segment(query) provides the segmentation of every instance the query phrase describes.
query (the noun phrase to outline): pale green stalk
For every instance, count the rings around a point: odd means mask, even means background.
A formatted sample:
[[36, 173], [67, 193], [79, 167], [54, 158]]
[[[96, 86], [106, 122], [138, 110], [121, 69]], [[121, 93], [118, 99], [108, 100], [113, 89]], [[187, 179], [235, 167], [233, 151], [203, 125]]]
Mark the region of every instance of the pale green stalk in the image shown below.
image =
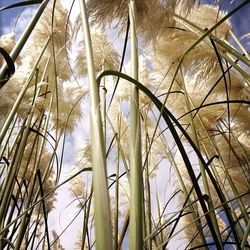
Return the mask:
[[[53, 99], [55, 90], [55, 85], [54, 88], [51, 94], [50, 99], [49, 107], [47, 113], [47, 118], [44, 122], [43, 135], [45, 136], [41, 138], [41, 141], [37, 152], [37, 157], [34, 164], [34, 173], [36, 173], [39, 166], [41, 160], [43, 149], [44, 149], [45, 139], [47, 136], [47, 132], [49, 121], [49, 117], [51, 109]], [[18, 228], [19, 231], [16, 243], [15, 244], [15, 249], [19, 249], [23, 241], [24, 235], [24, 231], [28, 230], [27, 229], [27, 214], [25, 214], [22, 218], [22, 219]], [[36, 174], [33, 176], [33, 180], [31, 186], [32, 189], [29, 188], [29, 193], [27, 197], [26, 198], [26, 208], [28, 208], [32, 202], [32, 200], [33, 196], [35, 201], [36, 200], [40, 192], [39, 187], [38, 190], [34, 188], [37, 180], [36, 175]], [[54, 156], [52, 155], [50, 161], [48, 158], [48, 165], [42, 177], [43, 181], [46, 179], [47, 174], [50, 169], [50, 167], [53, 162]], [[47, 71], [48, 65], [50, 60], [48, 59], [42, 76], [41, 81], [43, 81]], [[38, 90], [36, 93], [36, 98], [38, 97], [40, 93], [39, 94], [40, 87], [43, 85], [39, 85]], [[33, 112], [34, 112], [35, 106], [35, 102], [33, 102], [32, 111]], [[36, 153], [33, 150], [32, 151], [32, 153]]]
[[[54, 83], [54, 91], [56, 107], [56, 139], [57, 141], [60, 136], [60, 130], [58, 130], [59, 112], [60, 114], [59, 105], [59, 96], [58, 89], [57, 72], [57, 67], [55, 49], [54, 32], [54, 16], [52, 17], [51, 34], [52, 32], [51, 39], [51, 51], [52, 57], [51, 55], [52, 63], [53, 71], [53, 75], [50, 77], [52, 78], [51, 80], [49, 75], [49, 80], [53, 81]], [[56, 1], [54, 1], [53, 6], [54, 9], [55, 7]], [[65, 43], [66, 45], [66, 40]], [[53, 11], [52, 12], [53, 14]]]
[[[196, 46], [208, 36], [211, 35], [212, 31], [216, 29], [216, 27], [217, 27], [223, 22], [230, 16], [232, 15], [238, 10], [250, 2], [246, 0], [236, 8], [223, 18], [209, 30], [202, 35], [197, 41], [192, 44], [192, 46], [185, 51], [179, 61], [176, 69], [172, 80], [170, 84], [169, 92], [171, 88], [177, 75], [179, 70], [180, 70], [181, 65], [184, 59], [192, 50], [195, 46]], [[164, 106], [167, 100], [168, 96], [168, 94], [163, 103]]]
[[[155, 249], [157, 250], [161, 250], [163, 246], [173, 238], [177, 236], [179, 234], [186, 229], [187, 229], [195, 223], [201, 223], [198, 221], [200, 221], [202, 217], [203, 217], [207, 214], [211, 212], [209, 211], [206, 213], [205, 213], [202, 215], [196, 218], [190, 223], [189, 223], [184, 226], [169, 238], [166, 240]], [[164, 225], [166, 222], [163, 224]], [[205, 250], [207, 247], [206, 245], [206, 247]]]
[[[246, 57], [241, 54], [234, 48], [229, 44], [227, 42], [220, 39], [211, 33], [209, 36], [211, 38], [221, 46], [229, 53], [230, 53], [240, 60], [248, 66], [250, 67], [250, 60]], [[203, 33], [205, 33], [205, 31], [197, 25], [183, 17], [177, 14], [175, 14], [175, 16], [192, 26], [198, 30]]]
[[[239, 74], [243, 77], [246, 82], [246, 84], [247, 84], [249, 88], [250, 86], [250, 74], [242, 68], [240, 64], [235, 63], [236, 59], [231, 55], [229, 54], [225, 55], [227, 54], [221, 54], [221, 55], [223, 58], [224, 59], [231, 65], [232, 65], [235, 70], [238, 71]], [[246, 90], [249, 92], [247, 89]]]
[[[119, 147], [119, 150], [123, 164], [125, 168], [127, 177], [129, 182], [130, 182], [130, 176], [128, 164], [126, 160], [126, 158], [120, 142], [120, 139], [122, 135], [118, 136], [116, 136], [117, 147]], [[117, 133], [117, 130], [115, 129], [113, 124], [109, 117], [108, 116], [106, 117], [112, 130], [114, 134]]]
[[[229, 30], [229, 33], [230, 35], [239, 47], [249, 61], [250, 61], [250, 58], [249, 54], [240, 41], [235, 35], [233, 31], [231, 30]], [[227, 42], [226, 40], [225, 42]]]
[[[34, 101], [36, 98], [37, 97], [38, 97], [39, 92], [37, 90], [37, 92], [33, 94], [35, 94], [35, 99], [34, 97], [33, 104], [32, 109], [30, 114], [31, 118], [28, 118], [32, 120], [32, 116], [34, 109], [35, 102]], [[31, 159], [31, 155], [30, 154], [27, 164], [26, 169], [24, 169], [24, 173], [22, 178], [21, 176], [21, 179], [25, 178], [25, 174], [27, 170], [27, 168]], [[17, 163], [17, 168], [16, 166], [17, 170], [19, 167], [20, 161], [21, 163], [21, 157], [20, 159]], [[19, 133], [17, 137], [17, 138], [21, 136], [20, 133]], [[40, 154], [37, 155], [40, 157], [41, 157], [41, 151]], [[14, 158], [15, 157], [18, 155], [14, 154]], [[34, 147], [35, 141], [33, 144], [33, 149]], [[14, 146], [17, 143], [13, 143]], [[7, 175], [10, 176], [11, 176], [11, 174]], [[37, 88], [36, 86], [35, 91]], [[30, 127], [30, 126], [31, 125], [27, 126]], [[19, 236], [20, 238], [20, 233]], [[37, 86], [37, 83], [36, 84]], [[13, 152], [13, 149], [12, 150]], [[25, 223], [26, 225], [26, 222]]]
[[104, 140], [102, 123], [100, 111], [100, 103], [97, 83], [95, 75], [93, 56], [90, 32], [85, 2], [84, 0], [79, 0], [83, 27], [85, 40], [86, 54], [88, 73], [89, 80], [90, 84], [90, 113], [91, 145], [92, 156], [93, 178], [94, 201], [95, 213], [95, 224], [96, 246], [96, 250], [112, 250], [113, 247], [112, 242], [112, 238], [111, 215], [110, 210], [107, 177], [105, 147]]
[[82, 169], [78, 171], [74, 174], [65, 180], [61, 183], [59, 184], [47, 193], [42, 197], [29, 206], [29, 207], [19, 214], [13, 221], [8, 224], [0, 231], [0, 235], [4, 233], [7, 230], [15, 223], [26, 214], [30, 211], [37, 205], [41, 203], [42, 201], [43, 200], [48, 197], [55, 193], [56, 190], [63, 186], [78, 175], [83, 172], [90, 171], [93, 169], [89, 168], [82, 168]]
[[118, 249], [116, 250], [121, 250], [122, 248], [122, 243], [124, 239], [125, 235], [127, 231], [127, 227], [129, 222], [129, 209], [126, 213], [126, 214], [123, 225], [122, 224], [122, 229], [120, 235], [119, 241], [118, 244]]
[[[45, 138], [47, 138], [47, 132], [49, 120], [48, 118], [51, 112], [52, 103], [53, 97], [53, 91], [52, 94], [50, 98], [49, 105], [49, 109], [48, 107], [47, 114], [45, 124], [43, 130], [43, 137], [41, 139], [40, 147], [38, 155], [39, 156], [36, 162], [37, 167], [40, 163], [41, 158], [43, 149], [45, 144]], [[46, 74], [48, 69], [50, 58], [48, 58], [41, 78], [40, 83], [44, 81], [45, 77]], [[38, 88], [39, 88], [37, 92], [37, 97], [40, 93], [41, 87], [38, 83]]]
[[13, 160], [13, 161], [9, 167], [10, 170], [8, 174], [8, 178], [5, 179], [5, 183], [3, 189], [3, 193], [1, 205], [0, 210], [0, 219], [1, 229], [2, 229], [5, 216], [7, 212], [7, 209], [11, 194], [12, 191], [14, 187], [15, 182], [15, 178], [19, 168], [21, 159], [25, 148], [26, 143], [29, 133], [30, 123], [31, 125], [32, 114], [29, 114], [24, 126], [23, 129], [22, 138], [21, 136], [19, 147], [18, 145], [17, 151]]
[[[33, 116], [34, 108], [34, 103], [36, 102], [33, 102], [33, 104], [32, 108], [30, 112], [30, 116], [32, 117]], [[6, 142], [5, 143], [4, 149], [5, 147], [6, 146], [11, 134], [9, 134]], [[15, 141], [21, 136], [23, 136], [19, 133], [17, 136]], [[35, 92], [37, 93], [33, 93], [35, 94], [35, 98], [38, 97], [38, 92]], [[29, 159], [26, 167], [28, 167], [29, 162], [31, 158], [31, 155]], [[14, 128], [15, 127], [12, 127], [10, 132], [12, 132]], [[15, 119], [15, 123], [17, 118], [17, 116]], [[14, 155], [14, 159], [16, 156], [17, 155]], [[25, 175], [25, 173], [23, 177], [24, 179]], [[25, 171], [26, 173], [27, 168]], [[15, 144], [16, 143], [12, 144], [15, 145]], [[33, 118], [28, 118], [31, 119]], [[37, 86], [37, 83], [36, 84]], [[36, 91], [36, 88], [35, 89]], [[33, 146], [34, 148], [34, 145]], [[14, 150], [14, 147], [13, 148]]]
[[250, 60], [241, 54], [229, 44], [221, 40], [215, 36], [211, 34], [212, 35], [210, 35], [212, 39], [222, 47], [229, 53], [233, 55], [238, 59], [248, 66], [249, 68], [250, 66]]
[[[250, 84], [250, 77], [248, 73], [237, 64], [235, 62], [235, 57], [233, 60], [232, 55], [233, 55], [238, 59], [242, 61], [247, 65], [249, 66], [250, 64], [249, 56], [246, 56], [246, 58], [242, 55], [235, 49], [226, 41], [223, 41], [210, 33], [212, 29], [213, 31], [215, 27], [219, 26], [219, 22], [220, 24], [222, 22], [220, 20], [210, 31], [208, 31], [210, 34], [209, 36], [213, 39], [219, 44], [226, 49], [227, 52], [231, 53], [231, 56], [230, 54], [220, 53], [221, 57], [231, 64], [245, 79], [247, 82], [249, 86]], [[179, 19], [190, 25], [196, 29], [204, 34], [206, 34], [206, 32], [200, 27], [192, 22], [181, 16], [175, 13], [175, 16], [177, 20]], [[187, 26], [185, 25], [186, 28], [195, 33], [195, 31], [191, 29]], [[197, 35], [198, 41], [200, 40], [198, 33]], [[180, 60], [182, 61], [186, 55], [184, 55], [184, 57]], [[205, 36], [204, 42], [206, 42], [206, 38]], [[206, 43], [209, 44], [211, 47], [211, 43]], [[243, 49], [243, 46], [240, 47]], [[231, 31], [231, 35], [233, 34]], [[239, 44], [239, 43], [240, 42], [236, 43]], [[202, 37], [204, 36], [203, 34]]]
[[[4, 153], [4, 150], [2, 153], [4, 154], [5, 152], [5, 157], [8, 159], [11, 159], [13, 162], [13, 157], [14, 159], [15, 155], [12, 156], [12, 155], [15, 149], [16, 151], [17, 149], [20, 144], [20, 138], [22, 135], [23, 132], [22, 125], [19, 131], [18, 131], [13, 139], [12, 143], [11, 148], [8, 147]], [[1, 178], [3, 179], [0, 187], [0, 191], [1, 193], [5, 193], [6, 191], [6, 186], [8, 185], [8, 181], [10, 177], [12, 172], [10, 171], [14, 171], [14, 168], [10, 169], [10, 165], [4, 164], [7, 165], [7, 166], [2, 169]], [[11, 212], [10, 210], [6, 216], [5, 221], [2, 222], [2, 227], [4, 227], [4, 223], [9, 223], [13, 214], [12, 210], [13, 212], [14, 205]], [[17, 117], [16, 115], [14, 123], [12, 125], [11, 131], [13, 131], [15, 124], [16, 126]], [[3, 148], [6, 148], [4, 147], [8, 146], [8, 141], [7, 139]], [[0, 237], [6, 238], [4, 234], [3, 236]], [[1, 241], [0, 245], [3, 243]], [[13, 186], [10, 188], [13, 189]], [[8, 218], [7, 220], [7, 216], [8, 214]], [[0, 246], [0, 248], [2, 248], [2, 246]], [[11, 136], [12, 134], [8, 135]], [[18, 199], [17, 195], [16, 198]], [[11, 164], [11, 163], [12, 162], [8, 163]], [[10, 158], [11, 155], [12, 157]], [[9, 202], [8, 205], [10, 204]]]
[[[139, 91], [137, 87], [133, 86], [131, 88], [131, 104], [130, 115], [131, 119], [130, 132], [130, 183], [131, 187], [130, 192], [130, 212], [129, 235], [130, 235], [129, 240], [130, 250], [139, 250], [143, 249], [143, 217], [142, 212], [143, 198], [142, 194], [143, 190], [142, 160], [141, 151], [141, 137], [139, 103]], [[131, 51], [132, 73], [132, 78], [138, 81], [138, 62], [137, 39], [136, 35], [135, 14], [135, 4], [133, 0], [131, 0], [129, 6], [129, 13], [131, 41]]]
[[[29, 187], [29, 192], [27, 197], [26, 200], [26, 205], [25, 209], [29, 209], [33, 201], [37, 200], [41, 192], [41, 191], [38, 185], [35, 190], [35, 186], [37, 181], [37, 174], [36, 176], [37, 171], [39, 168], [40, 167], [36, 164], [34, 167], [34, 173], [32, 183], [30, 189]], [[26, 212], [21, 219], [20, 225], [19, 225], [18, 229], [19, 231], [16, 243], [15, 244], [15, 249], [18, 250], [20, 249], [24, 236], [26, 229], [27, 231], [27, 225], [28, 215]], [[48, 164], [43, 174], [43, 176], [41, 176], [43, 185], [48, 175], [50, 173], [51, 167], [53, 164], [54, 155], [52, 154], [50, 159], [48, 159]], [[44, 200], [39, 201], [42, 202], [44, 202]]]
[[[161, 204], [159, 198], [158, 190], [156, 180], [155, 178], [156, 195], [155, 199], [156, 197], [157, 212], [158, 214], [157, 215], [159, 219], [157, 225], [162, 225], [163, 222], [162, 221], [161, 213], [162, 214]], [[159, 244], [163, 242], [164, 242], [163, 229], [160, 233], [159, 238], [158, 236], [159, 240]]]
[[[88, 228], [88, 224], [90, 216], [90, 212], [92, 199], [92, 195], [89, 196], [89, 200], [85, 207], [85, 214], [83, 224], [83, 231], [82, 246], [81, 250], [84, 250], [85, 244]], [[93, 185], [92, 183], [91, 188], [90, 195], [93, 192]], [[86, 191], [86, 197], [87, 195], [87, 189]], [[90, 249], [90, 246], [89, 247]]]
[[[231, 177], [228, 171], [228, 168], [232, 166], [226, 166], [222, 158], [221, 161], [223, 164], [224, 170], [226, 174], [226, 179], [228, 180], [230, 187], [232, 190], [234, 194], [239, 205], [240, 210], [243, 216], [243, 218], [246, 224], [246, 226], [249, 220], [249, 216], [247, 210], [246, 203], [245, 205], [241, 198], [238, 197], [240, 196], [232, 178]], [[224, 141], [225, 139], [230, 146], [230, 142], [228, 137], [224, 134], [223, 135]], [[235, 221], [237, 218], [237, 216], [235, 216]], [[233, 215], [234, 213], [234, 209], [232, 213]], [[243, 168], [240, 170], [243, 171]], [[244, 177], [247, 179], [247, 176]], [[231, 154], [233, 153], [231, 152], [230, 152]], [[238, 163], [239, 165], [241, 164], [239, 163]], [[242, 233], [241, 230], [240, 233]], [[237, 227], [237, 224], [236, 225]]]
[[103, 128], [104, 138], [104, 143], [106, 146], [106, 114], [107, 116], [106, 111], [107, 111], [106, 108], [106, 95], [107, 91], [105, 87], [105, 83], [104, 81], [104, 86], [102, 88], [102, 102], [103, 100], [102, 105], [103, 109], [102, 110]]
[[245, 244], [248, 243], [248, 239], [250, 234], [250, 221], [249, 219], [246, 229], [245, 227], [245, 231], [241, 244], [241, 249], [244, 249], [245, 248]]
[[[23, 48], [28, 39], [32, 32], [39, 19], [43, 12], [49, 1], [50, 0], [44, 0], [41, 4], [36, 13], [27, 27], [23, 33], [19, 40], [10, 54], [10, 58], [11, 57], [13, 61], [15, 61]], [[1, 68], [0, 71], [0, 79], [2, 79], [3, 78], [7, 68], [6, 62]], [[0, 90], [4, 85], [5, 84], [0, 84]]]
[[[212, 139], [212, 137], [208, 132], [198, 112], [196, 116], [199, 121], [206, 136], [210, 144], [213, 148], [214, 150], [214, 154], [210, 155], [207, 153], [206, 149], [206, 145], [203, 145], [206, 155], [208, 155], [209, 159], [215, 155], [220, 155], [220, 154], [214, 143]], [[247, 214], [245, 207], [241, 198], [238, 198], [237, 198], [237, 202], [238, 202], [243, 215], [244, 215], [244, 219], [247, 224], [249, 217]], [[227, 175], [227, 179], [233, 192], [236, 198], [237, 197], [240, 195], [239, 194], [236, 188], [232, 179], [228, 173]], [[216, 170], [216, 167], [212, 167], [211, 169], [214, 175], [221, 186], [222, 187], [223, 187], [223, 183], [219, 175]], [[218, 160], [219, 160], [220, 164], [224, 170], [226, 172], [227, 172], [227, 168], [220, 156]], [[232, 216], [235, 213], [233, 209], [232, 210]], [[227, 199], [229, 199], [226, 192], [225, 191], [225, 195], [227, 196]], [[236, 216], [233, 217], [236, 219]]]
[[[248, 216], [243, 202], [239, 195], [235, 186], [232, 179], [228, 173], [227, 176], [227, 180], [229, 183], [230, 187], [231, 187], [234, 194], [239, 205], [241, 211], [244, 217], [243, 217], [246, 223], [248, 222], [249, 216]], [[209, 141], [214, 150], [214, 154], [210, 155], [208, 153], [206, 149], [206, 145], [203, 145], [204, 150], [209, 159], [215, 155], [219, 155], [220, 156], [220, 154], [215, 145], [205, 126], [199, 116], [199, 114], [197, 114], [197, 117], [201, 123], [203, 130], [205, 133], [206, 137]], [[220, 177], [216, 170], [216, 167], [211, 164], [211, 169], [216, 179], [221, 186], [224, 186], [223, 182]], [[227, 168], [226, 168], [225, 164], [221, 158], [221, 156], [218, 160], [225, 172], [227, 172]], [[234, 219], [237, 220], [237, 216], [235, 213], [234, 209], [232, 209], [231, 212]], [[229, 201], [229, 198], [227, 192], [225, 192], [225, 196]]]
[[[223, 247], [222, 244], [222, 240], [221, 240], [219, 228], [212, 201], [211, 201], [207, 203], [208, 207], [211, 212], [210, 217], [211, 215], [211, 219], [213, 222], [217, 236], [218, 237], [221, 248]], [[209, 196], [209, 201], [211, 197], [211, 194], [207, 177], [204, 166], [200, 160], [199, 158], [198, 160], [199, 164], [205, 193]], [[198, 149], [201, 151], [199, 142], [197, 132], [195, 127], [193, 118], [192, 113], [189, 113], [188, 115], [190, 119], [190, 121], [191, 131], [190, 136]], [[182, 84], [181, 84], [185, 94], [186, 107], [188, 112], [190, 112], [190, 110], [194, 108], [192, 101], [189, 97], [187, 92], [182, 70], [180, 70], [182, 80]]]
[[[116, 175], [116, 179], [115, 198], [115, 205], [116, 203], [115, 212], [115, 216], [114, 235], [114, 245], [113, 249], [118, 249], [118, 245], [119, 227], [119, 187], [120, 183], [119, 179], [120, 171], [120, 148], [118, 145], [117, 150], [117, 164]], [[118, 121], [118, 130], [116, 138], [120, 138], [121, 134], [121, 117], [119, 112], [117, 119]]]
[[[106, 100], [106, 96], [107, 92], [105, 78], [102, 80], [103, 84], [103, 85], [100, 86], [102, 90], [101, 107], [102, 105], [102, 112], [101, 116], [102, 114], [103, 127], [104, 141], [105, 147], [106, 149], [106, 137], [107, 137], [106, 133], [107, 133], [106, 129], [107, 121], [106, 119], [107, 115]], [[105, 71], [105, 64], [102, 68], [103, 71]], [[104, 62], [103, 63], [104, 65]]]
[[[189, 193], [189, 191], [186, 186], [182, 176], [178, 168], [178, 166], [174, 158], [174, 154], [172, 153], [166, 140], [165, 137], [161, 136], [160, 138], [162, 142], [165, 146], [164, 148], [166, 153], [167, 158], [169, 159], [173, 166], [175, 170], [175, 172], [179, 181], [179, 184], [181, 188], [184, 193], [183, 197], [185, 197], [182, 200], [186, 199], [188, 197]], [[187, 203], [188, 209], [189, 207], [191, 211], [193, 216], [195, 220], [195, 224], [197, 228], [197, 230], [204, 243], [206, 242], [205, 240], [205, 236], [203, 232], [201, 223], [199, 219], [198, 207], [196, 203], [193, 203], [193, 200], [196, 200], [197, 198], [194, 193], [192, 194], [193, 198], [192, 200], [190, 195], [189, 200]], [[153, 112], [153, 114], [156, 121], [157, 121], [157, 119]], [[151, 143], [152, 144], [153, 142], [154, 136]], [[207, 247], [204, 247], [204, 249], [207, 249]]]
[[6, 134], [10, 126], [11, 122], [12, 122], [20, 104], [22, 100], [24, 95], [27, 90], [34, 75], [37, 67], [48, 45], [50, 40], [50, 37], [49, 37], [43, 49], [37, 59], [26, 81], [23, 86], [23, 87], [18, 96], [3, 126], [0, 133], [0, 145], [1, 145]]
[[[147, 154], [147, 161], [145, 165], [145, 200], [146, 204], [145, 207], [145, 219], [146, 229], [145, 227], [146, 237], [151, 234], [152, 229], [151, 216], [151, 195], [150, 182], [149, 163], [149, 158]], [[147, 129], [145, 125], [145, 135], [146, 133], [145, 140], [145, 152], [148, 154], [150, 154], [148, 147]], [[153, 249], [152, 248], [152, 240], [150, 239], [148, 239], [147, 245], [149, 250]], [[146, 120], [146, 117], [145, 118]]]
[[[28, 218], [27, 220], [28, 214], [25, 214], [21, 219], [20, 225], [18, 227], [18, 234], [17, 238], [15, 242], [15, 248], [13, 249], [17, 250], [20, 249], [22, 243], [24, 238], [25, 233], [27, 229], [28, 224], [26, 223], [30, 220]], [[27, 199], [25, 200], [26, 206], [27, 208], [31, 204], [32, 200], [33, 193], [35, 184], [36, 174], [33, 175], [34, 180], [33, 181], [31, 185], [29, 182], [29, 191]], [[30, 153], [29, 159], [26, 170], [25, 171], [26, 173], [26, 171], [28, 167], [29, 162], [31, 158], [31, 154]], [[34, 147], [35, 141], [34, 143], [33, 141], [33, 149]], [[20, 161], [18, 162], [21, 162], [21, 158]], [[34, 153], [33, 150], [32, 153]], [[37, 171], [33, 172], [36, 173], [36, 172]], [[25, 176], [25, 172], [24, 174]], [[23, 178], [25, 178], [24, 176]]]
[[[40, 190], [35, 190], [35, 185], [37, 180], [37, 176], [36, 175], [42, 155], [43, 148], [45, 140], [48, 122], [49, 119], [46, 119], [45, 123], [44, 134], [45, 137], [42, 137], [39, 148], [37, 149], [38, 151], [37, 157], [34, 164], [34, 172], [32, 184], [29, 184], [29, 192], [25, 202], [26, 204], [26, 208], [28, 208], [32, 202], [32, 198], [35, 193], [36, 192], [40, 192]], [[19, 231], [17, 239], [15, 243], [15, 249], [20, 249], [25, 233], [27, 230], [27, 214], [25, 214], [22, 218], [20, 224], [18, 228]], [[35, 144], [38, 139], [39, 139], [37, 134], [34, 140], [29, 160], [27, 163], [27, 168], [32, 155], [36, 153], [34, 148]], [[33, 102], [32, 111], [31, 109], [31, 114], [33, 114], [35, 107], [35, 102]], [[47, 64], [46, 66], [41, 80], [43, 80], [47, 68]], [[39, 90], [34, 94], [36, 94], [35, 99], [37, 98], [39, 94]], [[22, 179], [24, 178], [25, 180], [26, 170]], [[49, 107], [48, 115], [50, 112], [51, 105]], [[40, 129], [41, 124], [38, 126]], [[51, 104], [51, 101], [52, 100], [50, 100], [50, 105]], [[52, 99], [52, 95], [50, 99], [51, 99]]]
[[[185, 211], [191, 205], [185, 205], [187, 206], [183, 207], [177, 211], [172, 214], [168, 219], [163, 222], [161, 226], [156, 228], [145, 240], [147, 240], [149, 238], [153, 238], [158, 234], [159, 230], [160, 230], [172, 221], [181, 211]], [[205, 213], [198, 218], [198, 217], [193, 221], [190, 223], [186, 225], [179, 230], [169, 238], [167, 240], [165, 243], [170, 241], [171, 239], [175, 237], [186, 228], [190, 227], [189, 226], [202, 218], [204, 218], [206, 214], [210, 213], [210, 211], [209, 211]], [[220, 204], [220, 205], [215, 207], [216, 210], [220, 210], [223, 205], [224, 204]], [[233, 200], [229, 200], [229, 202], [232, 202], [236, 199], [231, 199]], [[162, 244], [161, 246], [165, 245], [166, 244]], [[197, 202], [196, 200], [195, 202]]]
[[[5, 157], [8, 158], [9, 148], [8, 144], [10, 143], [10, 139], [15, 128], [18, 118], [17, 115], [15, 118], [14, 116], [13, 123], [11, 125], [5, 140], [3, 145], [2, 146], [0, 153], [0, 158], [1, 160], [6, 150], [8, 152], [6, 156], [5, 154]], [[3, 172], [4, 172], [4, 168], [3, 168], [0, 173], [0, 177], [1, 177]], [[12, 141], [14, 141], [14, 145], [17, 138], [17, 135], [16, 138]], [[0, 193], [1, 191], [1, 183], [0, 185]]]
[[118, 241], [119, 227], [118, 229], [119, 223], [119, 188], [120, 182], [119, 182], [120, 164], [120, 156], [119, 147], [117, 147], [117, 162], [116, 179], [115, 196], [115, 213], [114, 218], [115, 222], [114, 225], [114, 238], [113, 249], [117, 249], [118, 247]]

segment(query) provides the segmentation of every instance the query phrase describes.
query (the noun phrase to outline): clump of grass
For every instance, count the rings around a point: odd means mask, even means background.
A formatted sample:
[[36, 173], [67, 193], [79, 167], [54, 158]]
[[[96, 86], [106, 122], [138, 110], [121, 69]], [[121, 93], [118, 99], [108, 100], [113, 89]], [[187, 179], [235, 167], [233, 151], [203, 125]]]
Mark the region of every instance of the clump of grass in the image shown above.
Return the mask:
[[[78, 237], [71, 240], [76, 242], [75, 249], [160, 249], [180, 247], [184, 249], [222, 249], [232, 246], [238, 249], [249, 248], [249, 160], [249, 73], [246, 69], [250, 64], [247, 50], [233, 32], [230, 17], [248, 4], [245, 0], [229, 13], [224, 12], [217, 6], [200, 4], [196, 1], [115, 1], [79, 0], [80, 11], [75, 23], [71, 23], [70, 14], [58, 0], [41, 3], [35, 16], [19, 41], [15, 44], [14, 34], [2, 36], [0, 42], [5, 57], [0, 59], [1, 68], [0, 133], [0, 191], [1, 195], [0, 220], [0, 249], [63, 249], [65, 234], [74, 224], [79, 230]], [[58, 210], [57, 200], [65, 189], [70, 194], [67, 207], [78, 209], [60, 233], [51, 226], [52, 213]], [[110, 32], [125, 38], [123, 51], [120, 56]], [[3, 60], [16, 61], [16, 71], [12, 77]], [[68, 153], [68, 146], [72, 141], [82, 147], [77, 156], [72, 146], [72, 152]], [[65, 167], [70, 174], [65, 180]], [[230, 44], [233, 38], [238, 47]], [[75, 160], [68, 165], [70, 157]]]

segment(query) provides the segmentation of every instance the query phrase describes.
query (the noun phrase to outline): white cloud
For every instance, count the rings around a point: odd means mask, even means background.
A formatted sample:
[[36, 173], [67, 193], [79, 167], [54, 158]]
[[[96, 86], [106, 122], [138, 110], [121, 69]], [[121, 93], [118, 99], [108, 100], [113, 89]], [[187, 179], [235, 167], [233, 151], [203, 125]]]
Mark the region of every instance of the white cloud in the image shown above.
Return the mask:
[[20, 15], [10, 20], [9, 25], [5, 26], [2, 28], [3, 34], [7, 34], [11, 32], [14, 32], [16, 36], [17, 39], [21, 36], [23, 32], [28, 25], [33, 16], [36, 11], [36, 7], [26, 7], [20, 14]]
[[[78, 233], [81, 228], [82, 222], [82, 213], [79, 214], [75, 220], [74, 219], [80, 208], [76, 208], [77, 203], [74, 203], [70, 204], [72, 199], [68, 190], [68, 185], [65, 185], [62, 189], [58, 190], [57, 195], [57, 201], [55, 209], [50, 212], [49, 217], [49, 226], [50, 230], [54, 229], [57, 233], [59, 236], [62, 232], [63, 233], [61, 237], [60, 238], [60, 242], [64, 249], [68, 250], [73, 249], [74, 243], [76, 242]], [[73, 219], [74, 221], [69, 227], [69, 225]], [[68, 227], [67, 231], [65, 228]]]

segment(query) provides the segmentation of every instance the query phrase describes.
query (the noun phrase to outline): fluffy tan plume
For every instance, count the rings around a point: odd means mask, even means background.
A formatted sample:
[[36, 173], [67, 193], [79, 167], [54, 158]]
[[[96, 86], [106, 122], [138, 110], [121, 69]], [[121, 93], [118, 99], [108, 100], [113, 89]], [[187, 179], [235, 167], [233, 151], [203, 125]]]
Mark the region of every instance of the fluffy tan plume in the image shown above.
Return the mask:
[[[118, 70], [119, 66], [119, 55], [115, 50], [112, 45], [107, 39], [106, 35], [104, 34], [100, 34], [96, 32], [92, 34], [92, 40], [93, 52], [95, 69], [96, 73], [99, 73], [104, 70]], [[75, 68], [77, 76], [86, 76], [87, 72], [86, 58], [86, 54], [84, 42], [80, 42], [78, 51], [75, 63]]]

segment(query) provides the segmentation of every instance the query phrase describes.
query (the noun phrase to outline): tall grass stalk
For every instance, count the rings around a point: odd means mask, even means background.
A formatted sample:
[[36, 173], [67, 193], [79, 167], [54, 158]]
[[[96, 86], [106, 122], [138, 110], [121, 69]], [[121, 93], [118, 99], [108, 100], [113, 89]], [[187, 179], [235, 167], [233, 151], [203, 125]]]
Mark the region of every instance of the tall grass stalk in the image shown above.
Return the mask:
[[[131, 186], [130, 193], [130, 222], [129, 226], [130, 242], [130, 249], [133, 250], [138, 249], [138, 250], [143, 248], [143, 214], [142, 216], [143, 208], [142, 188], [143, 182], [142, 168], [141, 149], [141, 133], [140, 122], [139, 99], [139, 89], [135, 86], [131, 86], [131, 102], [130, 115], [131, 119], [130, 126], [130, 182]], [[136, 31], [136, 23], [135, 2], [131, 0], [129, 4], [130, 35], [131, 41], [131, 59], [132, 77], [136, 80], [138, 80], [138, 67], [139, 69], [138, 60], [137, 40]]]
[[[18, 172], [20, 166], [20, 162], [24, 151], [25, 146], [29, 133], [29, 128], [31, 123], [32, 115], [33, 114], [30, 114], [25, 122], [25, 124], [23, 127], [21, 134], [21, 139], [20, 137], [18, 143], [18, 147], [16, 150], [15, 158], [10, 166], [8, 174], [8, 178], [5, 178], [5, 181], [3, 187], [3, 195], [1, 203], [0, 214], [0, 230], [2, 230], [4, 226], [4, 221], [7, 215], [7, 213], [9, 206], [11, 194], [13, 191], [14, 186], [15, 182], [15, 178]], [[3, 242], [1, 237], [1, 244]]]
[[99, 91], [95, 75], [93, 56], [90, 33], [87, 14], [85, 3], [85, 0], [79, 0], [80, 7], [83, 27], [85, 40], [87, 64], [89, 81], [90, 83], [90, 101], [91, 145], [92, 156], [93, 172], [93, 186], [94, 194], [95, 216], [96, 247], [96, 249], [111, 250], [113, 246], [112, 243], [112, 229], [111, 229], [109, 196], [108, 192], [106, 163], [105, 148], [102, 123], [100, 111], [100, 106]]
[[[15, 62], [18, 56], [22, 50], [32, 32], [39, 19], [41, 16], [49, 1], [50, 0], [46, 0], [42, 2], [36, 13], [29, 24], [26, 29], [23, 33], [15, 47], [12, 51], [10, 55], [13, 61]], [[0, 78], [1, 80], [4, 76], [6, 72], [6, 64], [5, 64], [1, 67], [0, 72]], [[1, 83], [0, 88], [0, 90], [3, 86]]]
[[[191, 108], [192, 102], [189, 98], [188, 93], [185, 85], [184, 78], [182, 75], [182, 87], [184, 91], [185, 95], [186, 107], [189, 114], [190, 120], [191, 131], [190, 135], [195, 144], [199, 151], [201, 151], [201, 148], [199, 142], [197, 133], [193, 119], [192, 113], [189, 113], [193, 106]], [[211, 212], [211, 218], [215, 227], [215, 229], [217, 236], [219, 240], [220, 247], [223, 248], [222, 240], [220, 236], [219, 228], [217, 222], [216, 216], [213, 204], [213, 202], [209, 201], [211, 202], [207, 202], [208, 206], [208, 208]], [[206, 172], [204, 167], [203, 164], [199, 158], [198, 160], [200, 168], [201, 175], [205, 193], [210, 197], [211, 197], [211, 192], [209, 186], [209, 184]]]

